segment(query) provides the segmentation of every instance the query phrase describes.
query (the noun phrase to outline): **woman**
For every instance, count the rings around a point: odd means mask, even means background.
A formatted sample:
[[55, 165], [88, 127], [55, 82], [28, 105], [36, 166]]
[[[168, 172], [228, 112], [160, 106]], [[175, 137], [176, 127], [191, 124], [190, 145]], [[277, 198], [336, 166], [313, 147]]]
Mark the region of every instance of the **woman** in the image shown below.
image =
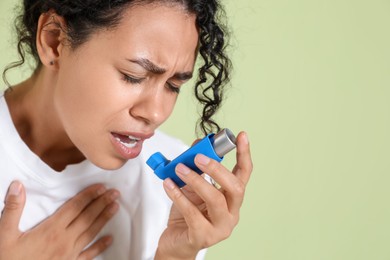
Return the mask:
[[161, 151], [172, 159], [186, 148], [182, 143], [155, 130], [171, 115], [181, 86], [193, 76], [194, 65], [199, 52], [203, 61], [195, 88], [197, 98], [204, 106], [200, 125], [205, 133], [219, 126], [210, 119], [221, 103], [223, 86], [228, 80], [229, 62], [224, 52], [224, 35], [217, 19], [220, 7], [217, 1], [178, 1], [174, 0], [158, 1], [143, 0], [129, 1], [120, 0], [102, 1], [26, 1], [19, 28], [19, 50], [23, 64], [26, 50], [36, 60], [37, 66], [32, 76], [25, 81], [8, 89], [0, 100], [0, 168], [2, 173], [0, 180], [1, 201], [5, 201], [0, 224], [0, 259], [90, 259], [98, 256], [104, 259], [194, 259], [200, 251], [228, 237], [237, 223], [246, 185], [252, 169], [248, 140], [245, 132], [237, 136], [237, 163], [232, 173], [220, 164], [202, 155], [197, 155], [195, 161], [198, 167], [218, 182], [223, 189], [217, 189], [181, 163], [176, 169], [178, 176], [188, 185], [181, 190], [168, 178], [162, 185], [145, 165], [145, 160], [154, 152]]

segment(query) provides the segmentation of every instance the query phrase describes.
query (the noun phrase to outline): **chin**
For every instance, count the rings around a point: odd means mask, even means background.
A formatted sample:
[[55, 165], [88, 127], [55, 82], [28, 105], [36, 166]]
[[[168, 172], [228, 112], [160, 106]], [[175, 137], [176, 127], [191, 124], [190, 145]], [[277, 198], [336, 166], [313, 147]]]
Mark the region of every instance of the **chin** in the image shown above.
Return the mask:
[[111, 158], [107, 160], [90, 160], [94, 165], [104, 170], [106, 170], [110, 171], [119, 169], [128, 161], [126, 160], [115, 158]]

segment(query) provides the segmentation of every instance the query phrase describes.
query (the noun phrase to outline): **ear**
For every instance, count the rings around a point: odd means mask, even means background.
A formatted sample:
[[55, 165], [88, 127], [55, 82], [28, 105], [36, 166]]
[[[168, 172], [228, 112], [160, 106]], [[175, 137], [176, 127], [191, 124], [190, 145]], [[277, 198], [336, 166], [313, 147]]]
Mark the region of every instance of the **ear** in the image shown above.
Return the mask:
[[38, 21], [38, 25], [36, 39], [36, 45], [39, 57], [41, 61], [44, 66], [50, 69], [57, 69], [58, 67], [63, 48], [67, 38], [66, 35], [66, 26], [65, 19], [54, 12], [50, 11], [41, 15]]

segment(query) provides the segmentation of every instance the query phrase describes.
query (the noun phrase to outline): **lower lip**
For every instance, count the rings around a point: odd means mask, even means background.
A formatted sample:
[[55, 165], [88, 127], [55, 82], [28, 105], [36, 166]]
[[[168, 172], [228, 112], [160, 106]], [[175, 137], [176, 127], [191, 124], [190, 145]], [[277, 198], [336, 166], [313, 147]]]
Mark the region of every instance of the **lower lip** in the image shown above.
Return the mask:
[[142, 149], [143, 140], [139, 140], [134, 147], [130, 148], [129, 148], [124, 145], [119, 141], [111, 134], [111, 141], [114, 146], [115, 150], [119, 153], [120, 156], [127, 160], [132, 159], [138, 156], [140, 153]]

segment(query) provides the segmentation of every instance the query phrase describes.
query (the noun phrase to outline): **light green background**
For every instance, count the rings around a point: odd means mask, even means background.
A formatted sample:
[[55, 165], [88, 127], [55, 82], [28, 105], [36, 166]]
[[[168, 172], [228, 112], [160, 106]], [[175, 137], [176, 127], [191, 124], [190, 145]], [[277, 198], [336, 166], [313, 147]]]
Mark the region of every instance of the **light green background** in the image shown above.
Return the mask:
[[[390, 0], [384, 0], [230, 0], [226, 2], [228, 15], [234, 35], [231, 50], [235, 67], [233, 83], [223, 109], [219, 115], [220, 122], [234, 131], [245, 130], [249, 133], [255, 166], [242, 211], [240, 223], [230, 238], [209, 250], [208, 259], [321, 260], [390, 260], [390, 87]], [[190, 86], [187, 86], [172, 117], [163, 128], [190, 144], [195, 137], [193, 129], [196, 120], [194, 100], [191, 96]], [[15, 59], [14, 45], [10, 34], [13, 0], [0, 0], [0, 67]], [[230, 168], [233, 164], [233, 156], [229, 155], [225, 163]], [[24, 76], [14, 75], [13, 80], [26, 76], [26, 71]]]

